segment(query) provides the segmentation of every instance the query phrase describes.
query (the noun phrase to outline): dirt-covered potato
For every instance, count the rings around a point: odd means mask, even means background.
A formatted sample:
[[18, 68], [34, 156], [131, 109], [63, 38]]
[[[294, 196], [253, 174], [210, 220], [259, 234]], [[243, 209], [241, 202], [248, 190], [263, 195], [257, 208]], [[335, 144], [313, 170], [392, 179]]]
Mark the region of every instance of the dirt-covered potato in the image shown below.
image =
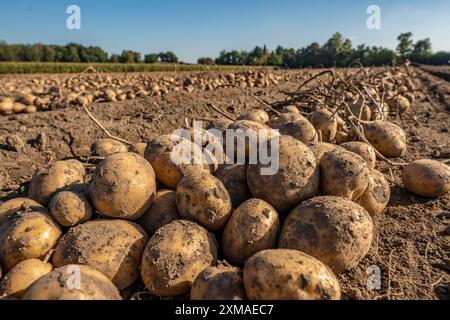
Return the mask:
[[75, 192], [69, 191], [61, 191], [56, 194], [51, 200], [49, 205], [49, 209], [52, 216], [59, 224], [65, 227], [71, 227], [81, 223], [85, 222], [91, 218], [93, 214], [93, 210], [91, 205], [87, 198], [83, 194]]
[[192, 285], [190, 296], [191, 300], [244, 300], [245, 296], [242, 275], [239, 269], [225, 264], [219, 264], [221, 265], [208, 267], [199, 274]]
[[127, 146], [122, 143], [122, 142], [112, 139], [98, 139], [92, 144], [91, 148], [91, 152], [93, 156], [102, 157], [106, 157], [112, 154], [120, 152], [127, 152], [128, 150]]
[[282, 113], [295, 113], [300, 114], [300, 112], [297, 106], [294, 105], [291, 105], [283, 107], [280, 111]]
[[142, 279], [146, 287], [152, 294], [160, 296], [175, 296], [185, 294], [189, 292], [192, 284], [200, 272], [211, 265], [215, 265], [217, 260], [217, 252], [218, 248], [214, 235], [198, 224], [187, 220], [176, 220], [158, 229], [146, 245], [142, 259], [141, 270]]
[[378, 120], [385, 120], [388, 118], [389, 114], [389, 105], [385, 102], [382, 103], [378, 102], [376, 103], [378, 104], [370, 103], [369, 106], [371, 110], [371, 117], [369, 120], [373, 121]]
[[401, 95], [399, 95], [389, 100], [387, 100], [387, 103], [391, 111], [393, 112], [402, 114], [408, 111], [410, 107], [410, 101], [405, 97]]
[[369, 169], [367, 164], [364, 159], [355, 153], [342, 149], [336, 149], [336, 150], [325, 153], [320, 162], [320, 189], [323, 195], [332, 195], [344, 197], [353, 200], [357, 199], [366, 189], [368, 185], [368, 173]]
[[158, 191], [156, 195], [151, 204], [150, 208], [145, 212], [143, 216], [136, 221], [138, 223], [145, 229], [149, 236], [153, 235], [156, 230], [165, 225], [171, 222], [180, 218], [176, 205], [175, 196], [175, 191], [166, 189]]
[[358, 203], [368, 211], [371, 216], [381, 213], [388, 203], [390, 198], [390, 188], [388, 182], [382, 173], [374, 169], [370, 169], [368, 176], [368, 186], [359, 199], [355, 200]]
[[144, 157], [145, 153], [145, 149], [147, 145], [146, 143], [136, 143], [132, 145], [128, 148], [129, 153], [130, 152], [132, 152], [138, 154], [143, 157]]
[[222, 238], [222, 248], [226, 259], [235, 265], [243, 265], [247, 259], [257, 252], [267, 249], [275, 248], [278, 234], [279, 224], [278, 214], [272, 206], [263, 200], [257, 199], [249, 199], [237, 208], [232, 214], [225, 227]]
[[200, 173], [189, 174], [183, 177], [179, 183], [176, 190], [176, 203], [180, 216], [186, 218], [194, 220], [198, 222], [209, 230], [214, 231], [221, 230], [225, 225], [230, 215], [232, 207], [230, 196], [223, 184], [220, 180], [208, 173]]
[[50, 263], [45, 263], [38, 259], [29, 259], [20, 262], [7, 273], [5, 277], [1, 279], [0, 284], [0, 297], [13, 296], [19, 298], [26, 289], [34, 282], [42, 276], [52, 271], [53, 267]]
[[36, 281], [26, 290], [22, 296], [22, 300], [122, 300], [119, 291], [109, 279], [101, 273], [90, 267], [85, 265], [68, 265], [57, 269], [43, 276]]
[[330, 269], [324, 264], [315, 258], [296, 250], [280, 249], [272, 249], [259, 252], [247, 260], [244, 269], [243, 279], [246, 294], [248, 299], [253, 300], [339, 300], [341, 295], [340, 285], [336, 277]]
[[[269, 154], [278, 154], [278, 160], [270, 164], [263, 164], [260, 162], [256, 164], [248, 164], [247, 179], [250, 190], [253, 196], [266, 201], [278, 211], [289, 209], [297, 205], [304, 200], [312, 197], [317, 193], [319, 185], [319, 168], [313, 153], [308, 147], [298, 140], [292, 137], [280, 135], [278, 144], [272, 148], [272, 143], [269, 143]], [[263, 169], [271, 171], [264, 173]], [[278, 168], [274, 167], [276, 164]]]
[[331, 143], [323, 142], [313, 142], [306, 144], [313, 153], [317, 161], [319, 164], [324, 154], [330, 151], [336, 150], [342, 148], [339, 146]]
[[299, 112], [298, 109], [295, 113], [295, 111], [287, 111], [277, 116], [270, 118], [268, 125], [271, 128], [275, 129], [279, 128], [282, 124], [295, 121], [303, 117]]
[[447, 165], [438, 161], [429, 159], [422, 159], [413, 162], [404, 167], [402, 173], [402, 178], [404, 186], [411, 192], [417, 195], [425, 197], [438, 197], [443, 195], [450, 191], [450, 167]]
[[299, 140], [304, 143], [314, 142], [318, 140], [317, 132], [314, 126], [303, 116], [299, 115], [297, 119], [293, 121], [282, 123], [274, 129], [278, 129], [281, 134], [291, 136]]
[[107, 217], [133, 220], [138, 218], [143, 215], [150, 205], [156, 193], [156, 185], [155, 174], [151, 165], [142, 157], [134, 153], [128, 152], [111, 154], [98, 164], [92, 176], [91, 182], [89, 186], [89, 192], [92, 203], [97, 210], [103, 215]]
[[45, 206], [47, 205], [53, 195], [57, 192], [71, 185], [83, 183], [85, 171], [83, 165], [77, 160], [70, 160], [65, 161], [57, 161], [52, 165], [44, 169], [41, 169], [35, 172], [29, 185], [28, 196], [31, 199]]
[[339, 145], [349, 151], [353, 152], [357, 154], [363, 158], [366, 161], [370, 168], [375, 168], [376, 162], [376, 154], [374, 148], [370, 145], [366, 143], [357, 141], [351, 141], [353, 142], [349, 142]]
[[251, 198], [251, 194], [247, 182], [247, 166], [244, 164], [222, 164], [219, 168], [215, 175], [223, 184], [227, 191], [231, 199], [232, 204], [232, 208], [236, 208], [249, 198]]
[[4, 272], [7, 272], [20, 262], [29, 259], [43, 259], [50, 250], [55, 247], [63, 232], [51, 216], [41, 211], [19, 211], [6, 219], [0, 227], [0, 260], [2, 264]]
[[360, 100], [356, 102], [351, 104], [349, 107], [353, 114], [358, 118], [362, 120], [370, 120], [371, 118], [371, 113], [372, 115], [371, 109], [368, 105], [364, 104], [363, 105], [361, 100]]
[[355, 267], [368, 252], [370, 248], [373, 236], [373, 222], [367, 211], [359, 205], [347, 199], [333, 196], [322, 196], [305, 201], [290, 212], [283, 225], [279, 239], [279, 247], [298, 250], [306, 253], [318, 259], [327, 265], [336, 273]]
[[5, 202], [0, 205], [0, 225], [10, 216], [19, 211], [38, 211], [47, 212], [46, 208], [41, 205], [35, 201], [27, 198], [14, 198]]
[[249, 111], [241, 115], [236, 119], [239, 120], [248, 120], [264, 124], [268, 122], [269, 120], [269, 116], [267, 112], [263, 110], [252, 110], [254, 111]]
[[308, 119], [310, 123], [314, 126], [316, 130], [321, 132], [322, 142], [331, 142], [335, 137], [337, 129], [337, 121], [335, 117], [333, 117], [331, 112], [325, 109], [321, 109], [313, 112], [309, 115]]
[[[194, 155], [189, 154], [187, 155], [182, 152], [189, 147], [193, 150], [195, 150], [195, 144], [177, 135], [168, 134], [157, 137], [149, 142], [145, 150], [145, 157], [154, 169], [157, 179], [170, 188], [175, 189], [177, 185], [184, 175], [192, 171], [196, 172], [199, 171], [209, 172], [209, 167], [207, 161], [203, 157], [199, 159]], [[191, 160], [188, 162], [183, 160]]]
[[406, 134], [404, 130], [398, 126], [390, 122], [378, 120], [376, 121], [366, 122], [360, 121], [364, 129], [364, 132], [367, 139], [372, 145], [376, 149], [384, 156], [390, 158], [394, 158], [402, 156], [405, 152], [407, 147], [406, 140]]
[[138, 269], [143, 250], [148, 238], [143, 229], [138, 224], [123, 220], [93, 220], [72, 228], [62, 237], [57, 246], [53, 255], [52, 260], [54, 266], [59, 267], [70, 264], [83, 264], [88, 265], [101, 272], [111, 280], [119, 289], [123, 289], [135, 282], [139, 275]]

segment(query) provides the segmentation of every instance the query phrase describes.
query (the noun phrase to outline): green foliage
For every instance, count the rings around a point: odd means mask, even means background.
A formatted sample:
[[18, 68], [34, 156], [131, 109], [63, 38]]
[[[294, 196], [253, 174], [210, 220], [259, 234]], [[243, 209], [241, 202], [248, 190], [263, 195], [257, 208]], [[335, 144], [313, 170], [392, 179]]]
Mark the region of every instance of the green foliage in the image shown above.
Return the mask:
[[162, 52], [158, 54], [159, 60], [164, 63], [178, 63], [178, 58], [173, 52], [169, 51], [167, 52]]
[[202, 57], [197, 60], [198, 65], [199, 64], [206, 65], [214, 65], [215, 63], [214, 59], [213, 59], [209, 57]]
[[403, 33], [398, 36], [397, 39], [398, 40], [397, 51], [399, 55], [401, 60], [404, 60], [411, 54], [413, 45], [412, 34], [411, 32], [406, 32], [408, 33]]
[[150, 54], [145, 55], [144, 60], [145, 63], [151, 63], [149, 64], [156, 63], [157, 63], [159, 59], [158, 54], [154, 53], [150, 53]]

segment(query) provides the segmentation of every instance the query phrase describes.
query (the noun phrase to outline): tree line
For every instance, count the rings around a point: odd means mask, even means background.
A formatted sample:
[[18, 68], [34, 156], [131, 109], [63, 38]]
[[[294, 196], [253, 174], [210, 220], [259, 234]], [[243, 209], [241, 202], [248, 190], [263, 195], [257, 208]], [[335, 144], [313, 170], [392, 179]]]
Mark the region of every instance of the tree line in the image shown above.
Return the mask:
[[87, 47], [76, 43], [70, 43], [63, 46], [59, 45], [31, 44], [8, 44], [3, 41], [0, 44], [0, 61], [46, 62], [76, 62], [99, 63], [109, 62], [118, 63], [155, 63], [159, 62], [168, 63], [178, 63], [178, 57], [172, 52], [149, 53], [142, 58], [141, 53], [129, 50], [125, 50], [120, 54], [116, 54], [108, 55], [108, 53], [98, 46], [91, 46]]
[[[300, 49], [286, 48], [279, 46], [274, 50], [270, 50], [265, 46], [256, 46], [252, 51], [223, 50], [216, 59], [204, 57], [198, 59], [197, 63], [208, 65], [216, 64], [221, 65], [249, 65], [253, 66], [264, 65], [288, 68], [323, 67], [345, 67], [358, 62], [365, 66], [377, 66], [390, 64], [394, 62], [402, 62], [407, 59], [418, 63], [440, 65], [448, 64], [450, 60], [450, 52], [442, 51], [433, 53], [429, 37], [414, 42], [412, 32], [401, 33], [397, 38], [398, 44], [395, 51], [384, 47], [370, 46], [363, 44], [354, 47], [351, 41], [345, 38], [339, 33], [335, 33], [322, 45], [316, 42]], [[104, 62], [123, 63], [179, 63], [178, 57], [172, 52], [149, 53], [142, 57], [140, 52], [125, 50], [120, 54], [114, 54], [110, 55], [100, 47], [94, 46], [87, 47], [80, 44], [72, 43], [63, 46], [59, 45], [31, 44], [9, 44], [0, 41], [0, 61], [77, 62], [100, 63]]]

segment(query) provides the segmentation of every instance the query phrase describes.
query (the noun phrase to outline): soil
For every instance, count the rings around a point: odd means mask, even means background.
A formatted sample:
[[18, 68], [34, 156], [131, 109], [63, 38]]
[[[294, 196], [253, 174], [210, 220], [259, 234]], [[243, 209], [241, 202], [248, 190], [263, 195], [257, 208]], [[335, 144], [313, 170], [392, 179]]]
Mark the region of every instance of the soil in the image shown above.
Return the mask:
[[[356, 268], [339, 275], [344, 297], [348, 299], [450, 299], [450, 194], [434, 199], [421, 198], [410, 193], [402, 186], [399, 169], [378, 161], [379, 170], [391, 179], [391, 199], [385, 211], [374, 219], [376, 232], [370, 252]], [[55, 160], [72, 158], [85, 159], [89, 157], [91, 144], [97, 139], [107, 137], [79, 106], [45, 112], [0, 116], [0, 202], [19, 196], [26, 196], [27, 184], [36, 168], [42, 167]], [[221, 118], [217, 112], [205, 105], [210, 102], [235, 117], [246, 109], [261, 108], [257, 101], [235, 88], [222, 88], [215, 91], [173, 92], [157, 97], [149, 97], [113, 103], [97, 103], [89, 107], [93, 114], [113, 134], [133, 142], [148, 142], [151, 138], [161, 134], [170, 133], [175, 129], [185, 125], [185, 119]], [[401, 119], [393, 121], [405, 128], [408, 135], [408, 153], [400, 159], [406, 162], [422, 158], [450, 159], [450, 115], [436, 110], [428, 102], [416, 102], [413, 109]], [[438, 106], [450, 110], [450, 82], [435, 75], [447, 74], [448, 68], [437, 72], [434, 67], [433, 74], [421, 70], [422, 82]], [[245, 89], [268, 103], [286, 98], [279, 89], [294, 90], [301, 81], [294, 75], [304, 71], [275, 71], [281, 73], [292, 73], [292, 81], [261, 89], [257, 88]], [[370, 289], [366, 286], [379, 267], [382, 287]], [[94, 166], [87, 164], [88, 171]]]

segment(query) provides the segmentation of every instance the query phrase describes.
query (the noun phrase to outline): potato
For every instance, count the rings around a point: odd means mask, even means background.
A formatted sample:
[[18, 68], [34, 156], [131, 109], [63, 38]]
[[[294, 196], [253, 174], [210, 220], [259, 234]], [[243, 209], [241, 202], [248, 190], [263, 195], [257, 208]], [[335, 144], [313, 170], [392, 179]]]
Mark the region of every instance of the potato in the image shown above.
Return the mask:
[[362, 157], [352, 152], [342, 149], [338, 149], [324, 154], [320, 162], [320, 189], [323, 195], [332, 195], [344, 197], [353, 200], [357, 199], [366, 189], [368, 185], [368, 166]]
[[307, 144], [307, 145], [314, 155], [317, 161], [318, 164], [322, 158], [324, 154], [330, 151], [342, 149], [340, 146], [333, 144], [325, 142], [311, 142]]
[[43, 276], [36, 281], [26, 290], [22, 296], [22, 300], [122, 300], [119, 291], [110, 280], [101, 273], [86, 265], [68, 265], [57, 269]]
[[[383, 119], [385, 120], [388, 118], [389, 114], [389, 105], [385, 102], [384, 101], [382, 105], [379, 101], [377, 106], [373, 103], [370, 103], [369, 106], [371, 110], [371, 116], [369, 120], [373, 121], [382, 119], [381, 115], [383, 115]], [[381, 108], [381, 112], [380, 114], [380, 110]]]
[[438, 161], [429, 159], [422, 159], [413, 162], [404, 167], [402, 173], [402, 178], [404, 186], [411, 192], [419, 196], [432, 198], [441, 196], [450, 191], [450, 167], [447, 165]]
[[55, 247], [62, 234], [60, 227], [53, 220], [49, 215], [41, 211], [20, 211], [8, 217], [0, 227], [0, 260], [3, 266], [3, 271], [7, 272], [20, 262], [24, 260], [36, 258], [37, 259], [43, 259], [49, 251]]
[[406, 142], [406, 134], [404, 130], [398, 126], [392, 123], [379, 120], [368, 122], [360, 121], [364, 129], [364, 132], [367, 139], [372, 145], [376, 149], [384, 156], [389, 158], [393, 158], [402, 156], [405, 152], [407, 147]]
[[216, 129], [222, 132], [224, 132], [229, 126], [229, 125], [233, 123], [233, 121], [226, 119], [214, 119], [207, 124], [205, 128], [207, 130], [212, 129]]
[[352, 103], [349, 107], [353, 114], [358, 118], [362, 120], [370, 120], [371, 118], [371, 108], [368, 106], [364, 104], [365, 105], [362, 105], [362, 101], [357, 101], [359, 102]]
[[106, 157], [114, 153], [121, 152], [127, 152], [128, 150], [127, 146], [125, 146], [122, 142], [112, 139], [98, 139], [92, 144], [91, 148], [91, 152], [93, 156], [102, 157]]
[[238, 268], [233, 267], [223, 264], [216, 266], [212, 266], [205, 269], [199, 274], [192, 285], [190, 296], [190, 300], [245, 300], [245, 295], [242, 277], [241, 273]]
[[133, 152], [140, 155], [140, 156], [144, 157], [145, 151], [145, 149], [147, 145], [146, 143], [135, 143], [129, 147], [129, 152]]
[[158, 229], [146, 245], [142, 259], [141, 270], [142, 279], [146, 287], [152, 294], [160, 296], [175, 296], [185, 294], [189, 292], [194, 281], [197, 277], [199, 273], [209, 266], [216, 264], [217, 256], [217, 244], [213, 234], [209, 232], [204, 228], [193, 222], [185, 220], [176, 220]]
[[42, 205], [46, 206], [54, 194], [58, 191], [60, 191], [69, 186], [82, 183], [84, 182], [84, 174], [85, 174], [83, 165], [78, 160], [73, 160], [69, 161], [57, 161], [52, 165], [44, 169], [39, 170], [35, 172], [29, 184], [28, 197], [31, 199], [36, 201]]
[[247, 120], [264, 124], [268, 122], [269, 120], [269, 116], [267, 112], [263, 110], [254, 110], [252, 111], [248, 111], [238, 117], [237, 120]]
[[139, 225], [125, 220], [92, 220], [72, 228], [62, 237], [57, 246], [54, 253], [52, 262], [55, 267], [60, 267], [69, 264], [83, 264], [88, 265], [101, 272], [111, 280], [119, 289], [123, 289], [135, 282], [139, 274], [138, 268], [144, 247], [148, 239], [147, 235]]
[[[187, 149], [189, 147], [196, 151], [195, 144], [179, 136], [169, 134], [157, 137], [149, 142], [145, 150], [145, 157], [154, 169], [157, 179], [170, 188], [175, 189], [177, 185], [184, 175], [192, 171], [198, 171], [209, 172], [209, 167], [207, 161], [202, 156], [200, 159], [194, 155], [187, 155], [188, 159], [182, 158], [183, 154], [179, 153], [184, 145]], [[183, 160], [191, 160], [188, 162]]]
[[317, 132], [313, 125], [303, 116], [299, 115], [298, 119], [291, 122], [286, 122], [276, 127], [281, 134], [291, 136], [299, 140], [304, 143], [315, 142], [313, 141], [318, 141], [318, 137]]
[[[278, 153], [278, 161], [274, 161], [279, 166], [273, 175], [263, 173], [262, 169], [268, 169], [268, 165], [264, 165], [260, 163], [248, 165], [247, 178], [248, 184], [251, 192], [254, 197], [264, 200], [270, 204], [278, 211], [289, 209], [297, 205], [304, 200], [312, 197], [317, 193], [319, 185], [319, 167], [312, 151], [301, 142], [292, 137], [281, 135], [279, 138], [279, 144], [276, 149], [269, 151]], [[268, 149], [272, 148], [271, 142]]]
[[243, 265], [247, 259], [257, 252], [267, 249], [275, 248], [276, 244], [279, 226], [279, 220], [277, 211], [271, 205], [264, 201], [259, 199], [251, 199], [246, 201], [233, 212], [225, 227], [222, 238], [222, 249], [227, 260], [236, 265]]
[[399, 95], [399, 96], [393, 98], [389, 100], [387, 100], [387, 103], [391, 111], [393, 112], [402, 114], [409, 110], [410, 106], [410, 101], [406, 98], [403, 96]]
[[349, 142], [339, 145], [347, 150], [357, 154], [363, 158], [366, 161], [370, 168], [375, 168], [376, 162], [376, 154], [374, 148], [370, 145], [366, 143], [357, 141], [351, 141], [353, 142]]
[[373, 225], [371, 217], [363, 207], [347, 199], [333, 196], [322, 196], [305, 201], [290, 212], [283, 225], [279, 239], [279, 247], [283, 248], [299, 250], [316, 258], [326, 264], [336, 273], [355, 267], [368, 252], [370, 248], [373, 236]]
[[92, 203], [97, 210], [104, 216], [114, 218], [118, 218], [132, 220], [136, 219], [143, 215], [150, 205], [156, 193], [156, 185], [155, 174], [151, 165], [142, 157], [134, 153], [126, 152], [113, 154], [105, 158], [96, 168], [92, 176], [91, 182], [89, 186], [89, 192]]
[[14, 214], [19, 211], [40, 211], [45, 213], [47, 211], [45, 207], [41, 206], [40, 204], [33, 200], [26, 198], [14, 198], [5, 202], [0, 205], [0, 225], [5, 221], [6, 221], [8, 217]]
[[146, 231], [150, 236], [153, 235], [156, 230], [165, 225], [171, 222], [180, 218], [176, 205], [175, 196], [175, 191], [166, 189], [158, 191], [155, 197], [152, 202], [150, 207], [141, 218], [139, 218], [136, 222], [140, 224]]
[[368, 186], [359, 199], [355, 201], [368, 211], [371, 216], [374, 216], [382, 212], [388, 203], [390, 198], [390, 188], [388, 182], [382, 173], [374, 169], [370, 169], [368, 175], [369, 181]]
[[296, 107], [298, 106], [291, 105], [290, 106], [286, 106], [281, 109], [280, 112], [283, 113], [295, 113], [300, 114], [300, 112], [298, 108]]
[[413, 92], [407, 92], [402, 95], [409, 101], [409, 102], [411, 106], [415, 101], [415, 96]]
[[221, 181], [226, 189], [231, 199], [232, 204], [232, 208], [236, 208], [249, 198], [251, 198], [251, 194], [247, 182], [247, 166], [244, 164], [222, 164], [219, 168], [215, 175], [215, 177]]
[[90, 203], [83, 194], [75, 192], [69, 191], [61, 191], [56, 194], [51, 200], [49, 206], [50, 212], [53, 218], [61, 225], [65, 227], [72, 227], [81, 223], [85, 222], [91, 218], [93, 214], [93, 210]]
[[335, 117], [332, 117], [332, 113], [330, 111], [323, 109], [312, 112], [309, 116], [308, 119], [313, 126], [314, 126], [316, 130], [321, 132], [322, 140], [324, 142], [331, 142], [334, 138], [336, 134], [337, 128], [337, 121]]
[[176, 203], [180, 216], [186, 218], [194, 220], [198, 222], [209, 230], [214, 231], [221, 230], [225, 225], [230, 215], [232, 207], [230, 196], [221, 181], [208, 173], [203, 173], [194, 173], [184, 176], [179, 183], [176, 190]]
[[36, 259], [29, 259], [20, 262], [8, 272], [8, 274], [1, 280], [0, 285], [0, 296], [13, 296], [17, 298], [20, 298], [24, 291], [34, 282], [42, 276], [51, 272], [54, 267], [49, 263], [45, 263], [40, 260]]
[[272, 249], [259, 252], [247, 260], [244, 269], [243, 279], [246, 294], [249, 300], [339, 300], [341, 295], [339, 283], [332, 271], [324, 264], [318, 260], [300, 251], [284, 249]]
[[279, 128], [282, 124], [295, 121], [303, 117], [299, 112], [297, 109], [297, 112], [289, 111], [291, 112], [285, 112], [275, 117], [272, 117], [267, 124], [271, 128], [275, 129]]
[[348, 131], [337, 131], [335, 136], [335, 140], [337, 144], [342, 144], [348, 142], [352, 139], [351, 133]]

